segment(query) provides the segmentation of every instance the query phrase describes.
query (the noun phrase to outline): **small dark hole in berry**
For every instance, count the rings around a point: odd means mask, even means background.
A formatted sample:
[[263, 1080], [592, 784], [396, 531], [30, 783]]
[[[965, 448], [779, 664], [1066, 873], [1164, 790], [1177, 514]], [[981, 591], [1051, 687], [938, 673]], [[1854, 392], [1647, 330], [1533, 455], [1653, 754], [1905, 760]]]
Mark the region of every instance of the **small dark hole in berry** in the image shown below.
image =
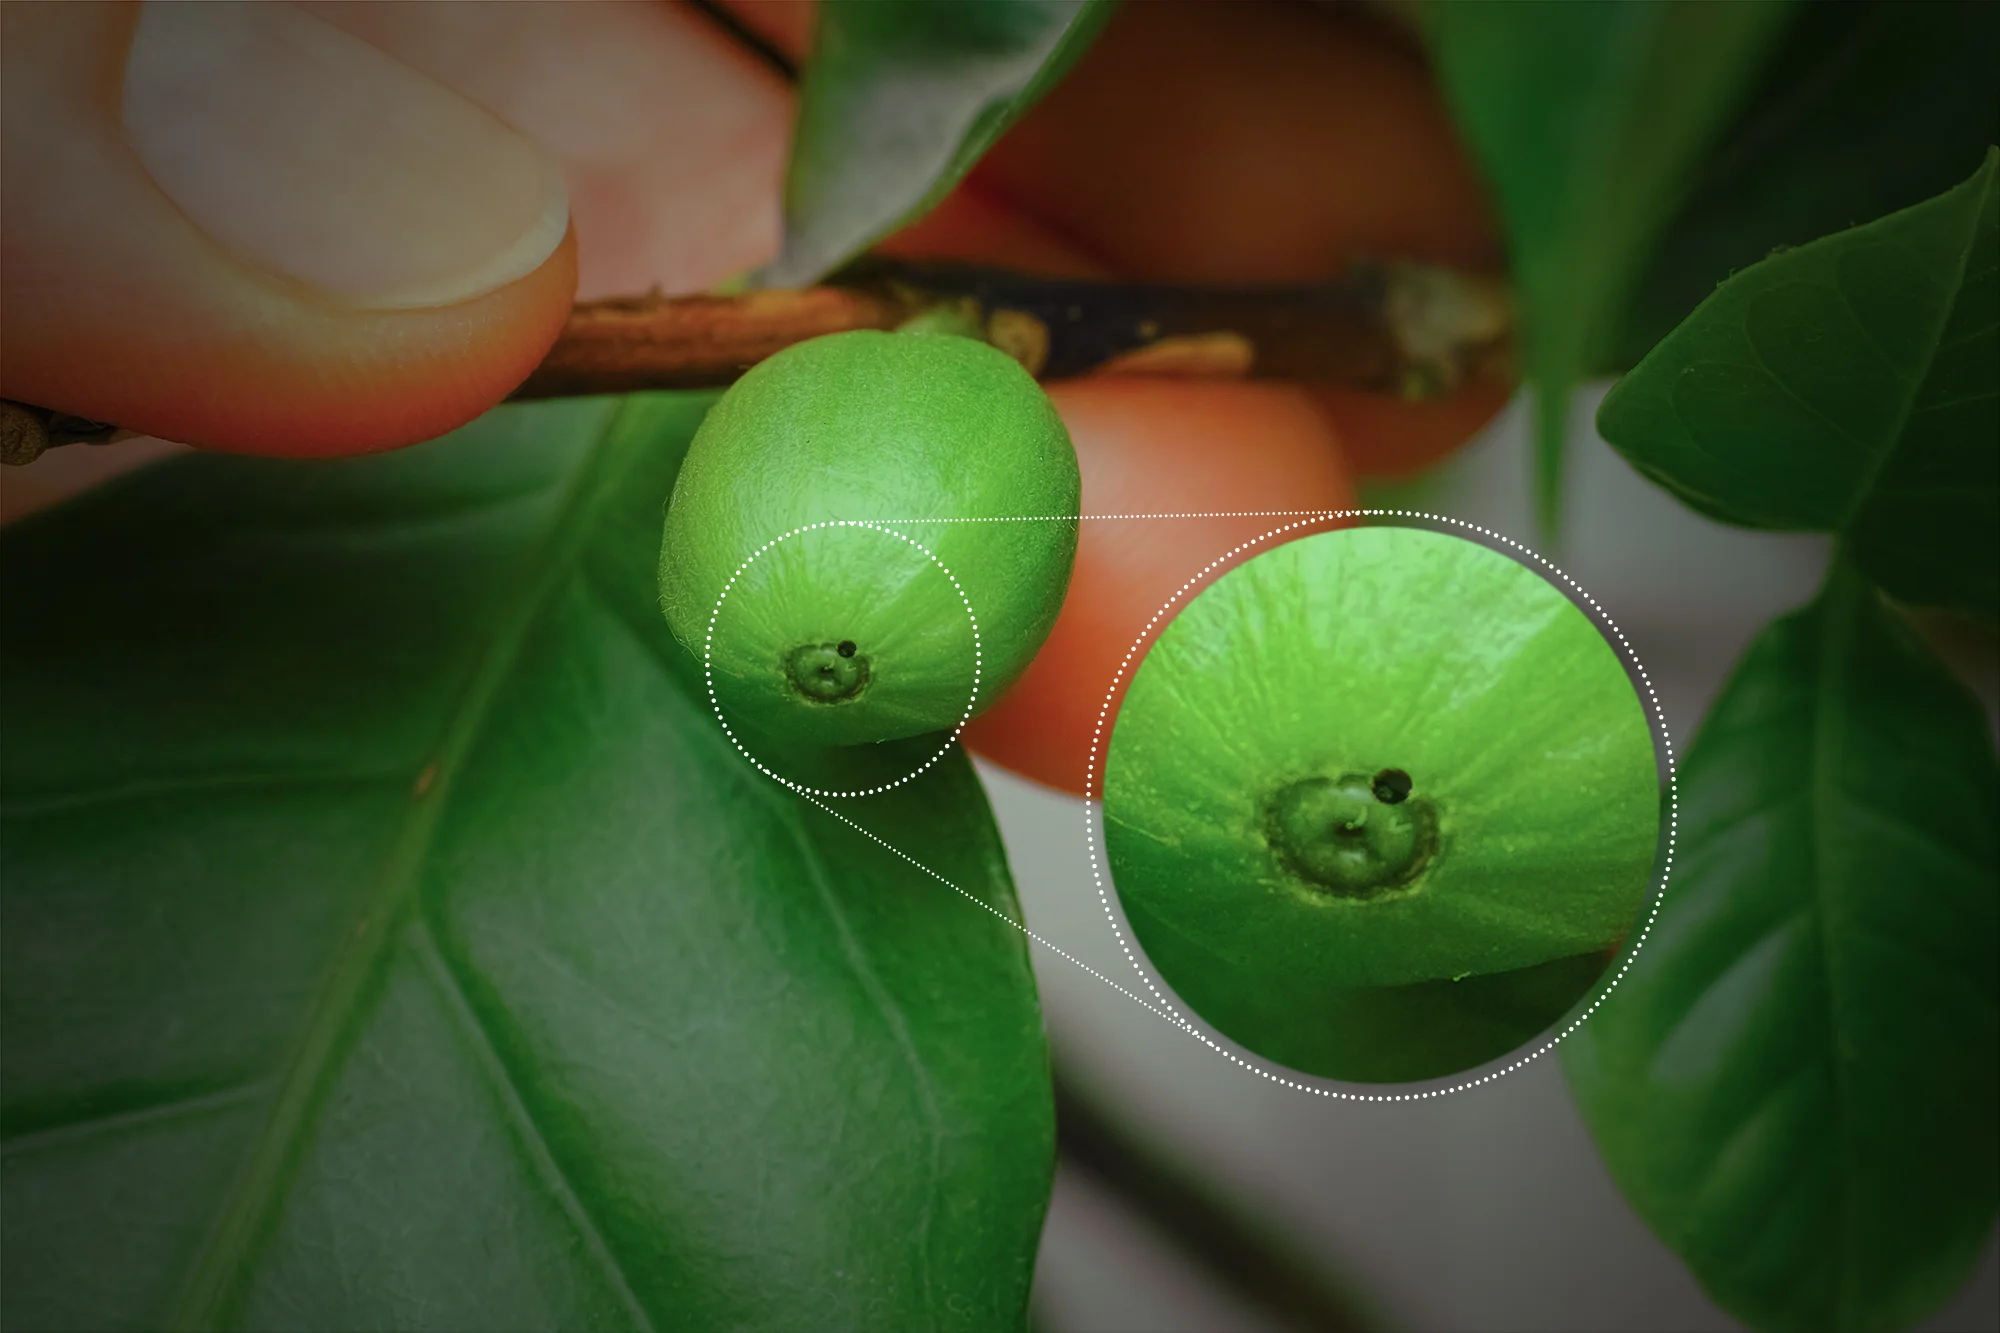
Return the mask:
[[836, 648], [838, 655], [844, 658], [852, 658], [857, 650], [856, 644], [850, 640], [844, 640], [839, 643]]
[[1384, 769], [1375, 776], [1372, 782], [1372, 792], [1376, 800], [1384, 804], [1399, 804], [1409, 796], [1413, 785], [1410, 776], [1401, 769]]

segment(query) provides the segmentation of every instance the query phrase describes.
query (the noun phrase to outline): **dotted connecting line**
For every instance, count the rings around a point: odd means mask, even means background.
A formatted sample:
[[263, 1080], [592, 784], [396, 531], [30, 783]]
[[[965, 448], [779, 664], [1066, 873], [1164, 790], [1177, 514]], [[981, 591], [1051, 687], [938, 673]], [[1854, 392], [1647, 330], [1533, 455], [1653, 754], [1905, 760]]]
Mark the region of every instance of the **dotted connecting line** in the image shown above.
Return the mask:
[[[762, 773], [801, 795], [837, 799], [854, 798], [880, 794], [912, 781], [944, 758], [968, 723], [977, 701], [981, 677], [982, 655], [979, 629], [971, 603], [955, 575], [933, 552], [906, 535], [872, 520], [831, 520], [800, 526], [769, 540], [752, 552], [727, 580], [712, 609], [704, 641], [703, 658], [704, 680], [712, 709], [726, 736], [741, 755]], [[973, 680], [966, 708], [940, 748], [913, 771], [893, 781], [865, 789], [837, 790], [814, 788], [793, 781], [767, 767], [746, 749], [725, 718], [713, 684], [712, 653], [717, 618], [730, 591], [753, 562], [785, 540], [812, 530], [836, 527], [867, 528], [901, 540], [928, 558], [951, 583], [964, 606], [973, 635]]]
[[1323, 510], [1283, 511], [1150, 512], [1146, 513], [1058, 515], [1039, 515], [886, 519], [879, 521], [907, 526], [926, 524], [949, 524], [1095, 521], [1230, 518], [1255, 517], [1298, 517], [1311, 518], [1353, 513], [1383, 513], [1388, 511], [1366, 510], [1327, 511]]
[[[1362, 1102], [1408, 1102], [1438, 1098], [1489, 1084], [1543, 1056], [1582, 1026], [1624, 978], [1655, 924], [1671, 872], [1678, 822], [1677, 763], [1655, 687], [1624, 634], [1596, 600], [1562, 570], [1531, 549], [1479, 524], [1423, 511], [1367, 508], [1360, 509], [1078, 516], [1083, 519], [1156, 519], [1226, 517], [1286, 517], [1296, 519], [1231, 548], [1189, 579], [1152, 615], [1115, 671], [1094, 729], [1085, 782], [1086, 794], [1096, 785], [1098, 752], [1120, 682], [1162, 618], [1214, 569], [1240, 554], [1285, 533], [1330, 519], [1368, 517], [1414, 518], [1470, 530], [1517, 551], [1559, 579], [1587, 603], [1616, 638], [1625, 658], [1641, 678], [1667, 758], [1669, 813], [1667, 845], [1652, 904], [1633, 947], [1604, 991], [1564, 1029], [1532, 1052], [1492, 1072], [1445, 1087], [1397, 1094], [1356, 1093], [1278, 1074], [1223, 1047], [1173, 1006], [1147, 973], [1112, 909], [1090, 799], [1085, 800], [1084, 832], [1101, 907], [1123, 954], [1157, 1004], [1145, 1000], [816, 798], [874, 794], [905, 783], [941, 760], [969, 718], [971, 705], [943, 749], [913, 773], [896, 782], [864, 792], [822, 792], [791, 782], [761, 765], [738, 742], [736, 748], [763, 773], [804, 796], [818, 808], [1201, 1043], [1236, 1066], [1279, 1086], [1329, 1099]], [[789, 536], [818, 527], [855, 526], [875, 528], [908, 542], [936, 562], [936, 557], [908, 537], [873, 522], [854, 520], [807, 525], [766, 543], [739, 567], [731, 585], [753, 559]], [[1066, 516], [883, 520], [907, 526], [931, 523], [1073, 521]], [[722, 719], [710, 682], [711, 704]]]
[[1186, 1025], [1083, 962], [977, 896], [921, 863], [848, 817], [808, 795], [808, 800], [817, 807], [928, 876], [1022, 933], [1028, 938], [1066, 960], [1151, 1013], [1182, 1026]]
[[[1431, 1099], [1480, 1087], [1527, 1065], [1555, 1047], [1584, 1023], [1624, 977], [1655, 923], [1670, 873], [1677, 829], [1677, 780], [1672, 744], [1653, 684], [1624, 635], [1599, 604], [1560, 568], [1527, 547], [1485, 527], [1447, 516], [1401, 509], [1315, 510], [1309, 518], [1279, 526], [1232, 548], [1189, 579], [1151, 617], [1116, 670], [1095, 726], [1084, 782], [1087, 794], [1097, 783], [1097, 757], [1119, 684], [1160, 620], [1209, 573], [1238, 554], [1316, 520], [1351, 517], [1389, 517], [1416, 518], [1470, 530], [1512, 548], [1553, 574], [1587, 602], [1610, 630], [1643, 683], [1666, 751], [1670, 807], [1667, 849], [1653, 902], [1637, 941], [1610, 984], [1579, 1016], [1542, 1046], [1498, 1070], [1445, 1087], [1398, 1094], [1355, 1093], [1283, 1076], [1245, 1059], [1219, 1045], [1175, 1009], [1146, 972], [1111, 907], [1097, 833], [1092, 828], [1092, 805], [1086, 798], [1084, 824], [1095, 884], [1105, 916], [1126, 958], [1170, 1021], [1234, 1064], [1281, 1086], [1331, 1099], [1370, 1102], [1401, 1102]], [[1101, 790], [1097, 816], [1101, 824]]]

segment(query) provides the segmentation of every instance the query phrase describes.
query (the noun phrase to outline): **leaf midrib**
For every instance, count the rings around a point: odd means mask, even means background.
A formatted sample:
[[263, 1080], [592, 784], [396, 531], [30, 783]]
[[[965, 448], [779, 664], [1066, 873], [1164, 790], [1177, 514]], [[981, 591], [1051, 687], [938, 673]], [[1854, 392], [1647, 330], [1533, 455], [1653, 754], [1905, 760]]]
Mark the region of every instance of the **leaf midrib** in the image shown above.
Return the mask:
[[605, 421], [575, 469], [541, 539], [524, 550], [516, 591], [480, 650], [465, 687], [446, 718], [430, 760], [418, 772], [436, 771], [429, 784], [412, 790], [412, 802], [357, 929], [340, 950], [291, 1063], [280, 1084], [264, 1129], [242, 1168], [165, 1324], [176, 1331], [216, 1327], [239, 1291], [242, 1274], [270, 1219], [376, 981], [393, 951], [398, 926], [411, 909], [441, 813], [450, 798], [463, 760], [480, 736], [526, 638], [554, 589], [563, 581], [590, 528], [584, 520], [630, 405], [621, 404]]
[[854, 931], [845, 910], [826, 875], [824, 865], [797, 806], [791, 806], [785, 822], [805, 862], [813, 888], [834, 927], [840, 947], [869, 1002], [888, 1029], [913, 1076], [928, 1133], [930, 1177], [912, 1246], [916, 1250], [925, 1315], [929, 1317], [935, 1308], [931, 1267], [931, 1226], [943, 1173], [942, 1157], [945, 1134], [935, 1085], [911, 1034], [906, 1014], [890, 993]]
[[[1871, 502], [1878, 481], [1892, 459], [1904, 449], [1911, 419], [1945, 347], [1944, 338], [1954, 319], [1964, 295], [1966, 275], [1978, 237], [1978, 224], [1984, 213], [1983, 199], [1994, 188], [1990, 180], [1980, 196], [1982, 206], [1974, 209], [1971, 222], [1960, 239], [1946, 299], [1921, 361], [1921, 370], [1910, 379], [1910, 389], [1899, 405], [1896, 419], [1888, 433], [1884, 446], [1870, 461], [1855, 492], [1854, 504], [1840, 530], [1851, 529]], [[1833, 286], [1842, 303], [1863, 331], [1863, 340], [1895, 370], [1894, 364], [1869, 335], [1840, 280], [1836, 255]]]
[[1818, 951], [1830, 1025], [1829, 1054], [1834, 1101], [1834, 1133], [1841, 1161], [1836, 1230], [1836, 1291], [1832, 1316], [1844, 1328], [1856, 1255], [1854, 1232], [1854, 1134], [1850, 1110], [1853, 1103], [1841, 1050], [1842, 1024], [1827, 875], [1839, 863], [1828, 841], [1840, 795], [1838, 779], [1846, 736], [1839, 705], [1847, 678], [1842, 651], [1851, 638], [1862, 590], [1840, 564], [1845, 558], [1839, 554], [1825, 593], [1816, 656], [1811, 771], [1811, 886], [1817, 920]]
[[[739, 787], [762, 803], [790, 836], [803, 861], [816, 894], [833, 925], [843, 954], [869, 1001], [890, 1032], [911, 1071], [921, 1102], [931, 1150], [931, 1180], [918, 1228], [920, 1273], [926, 1314], [935, 1308], [929, 1249], [929, 1232], [940, 1181], [943, 1175], [942, 1154], [946, 1135], [936, 1087], [910, 1032], [905, 1011], [893, 998], [852, 926], [846, 910], [825, 873], [824, 862], [797, 803], [780, 798], [774, 784], [752, 778]], [[659, 639], [632, 623], [627, 605], [612, 596], [597, 574], [587, 567], [580, 574], [580, 583], [641, 649], [656, 660], [662, 672], [672, 676], [673, 666], [660, 655]], [[712, 729], [702, 729], [703, 742], [736, 773], [748, 772], [738, 762], [741, 756]]]

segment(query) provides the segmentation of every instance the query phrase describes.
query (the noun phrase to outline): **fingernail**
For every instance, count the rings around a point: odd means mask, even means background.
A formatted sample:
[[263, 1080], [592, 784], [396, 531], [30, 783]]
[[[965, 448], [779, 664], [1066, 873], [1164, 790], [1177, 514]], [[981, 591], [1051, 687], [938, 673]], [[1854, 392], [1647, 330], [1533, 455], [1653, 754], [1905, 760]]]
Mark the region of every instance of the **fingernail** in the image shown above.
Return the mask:
[[285, 3], [154, 2], [142, 6], [126, 67], [122, 115], [127, 139], [146, 170], [185, 215], [238, 258], [362, 308], [447, 306], [492, 291], [533, 271], [557, 248], [566, 232], [569, 205], [559, 169], [537, 146], [486, 111], [368, 44]]

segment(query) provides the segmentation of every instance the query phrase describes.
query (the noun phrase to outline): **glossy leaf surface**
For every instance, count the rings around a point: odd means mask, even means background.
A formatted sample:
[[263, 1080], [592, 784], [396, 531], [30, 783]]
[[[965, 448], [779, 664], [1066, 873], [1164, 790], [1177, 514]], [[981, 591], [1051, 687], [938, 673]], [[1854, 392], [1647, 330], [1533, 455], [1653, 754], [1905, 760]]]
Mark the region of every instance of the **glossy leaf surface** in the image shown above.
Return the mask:
[[808, 285], [942, 198], [1016, 119], [1070, 69], [1108, 18], [1114, 0], [821, 0], [811, 58], [806, 65], [786, 190], [785, 238], [780, 255], [762, 277], [769, 286]]
[[1904, 602], [2000, 614], [2000, 567], [1993, 559], [2000, 518], [2000, 148], [1969, 181], [1924, 204], [1769, 258], [1731, 279], [1612, 389], [1597, 414], [1600, 433], [1642, 472], [1715, 519], [1754, 527], [1842, 532], [1863, 571]]
[[1601, 1009], [1561, 1048], [1580, 1106], [1614, 1176], [1643, 1218], [1681, 1255], [1718, 1302], [1759, 1330], [1887, 1330], [1908, 1326], [1947, 1298], [1975, 1265], [2000, 1199], [2000, 1066], [2000, 965], [1992, 945], [2000, 925], [2000, 776], [1979, 705], [1886, 610], [1864, 580], [1843, 569], [1815, 604], [1769, 628], [1748, 651], [1689, 754], [1680, 775], [1681, 847], [1655, 929]]
[[1441, 0], [1422, 9], [1443, 85], [1462, 130], [1488, 178], [1511, 245], [1516, 286], [1524, 305], [1527, 373], [1537, 384], [1538, 498], [1545, 523], [1554, 520], [1562, 472], [1563, 433], [1570, 393], [1588, 369], [1593, 349], [1615, 323], [1681, 194], [1792, 12], [1787, 3], [1717, 4], [1694, 0], [1631, 4], [1608, 0], [1532, 0], [1501, 4], [1475, 0]]
[[1668, 226], [1615, 339], [1596, 361], [1599, 371], [1628, 371], [1725, 279], [1783, 246], [1796, 246], [1922, 202], [1964, 180], [2000, 136], [2000, 99], [1993, 96], [1995, 50], [2000, 50], [2000, 6], [1985, 0], [1846, 0], [1803, 6], [1770, 57], [1750, 102], [1707, 157], [1686, 201]]
[[[6, 533], [0, 698], [5, 698], [3, 950], [5, 1322], [9, 1328], [1019, 1328], [1049, 1183], [1053, 1139], [1046, 1050], [1023, 941], [1001, 850], [977, 781], [960, 754], [916, 782], [841, 812], [981, 900], [991, 913], [756, 773], [726, 744], [656, 608], [655, 565], [663, 502], [706, 399], [660, 396], [505, 408], [442, 442], [334, 465], [199, 456], [153, 469]], [[929, 750], [922, 739], [839, 758], [851, 777], [915, 767]]]

